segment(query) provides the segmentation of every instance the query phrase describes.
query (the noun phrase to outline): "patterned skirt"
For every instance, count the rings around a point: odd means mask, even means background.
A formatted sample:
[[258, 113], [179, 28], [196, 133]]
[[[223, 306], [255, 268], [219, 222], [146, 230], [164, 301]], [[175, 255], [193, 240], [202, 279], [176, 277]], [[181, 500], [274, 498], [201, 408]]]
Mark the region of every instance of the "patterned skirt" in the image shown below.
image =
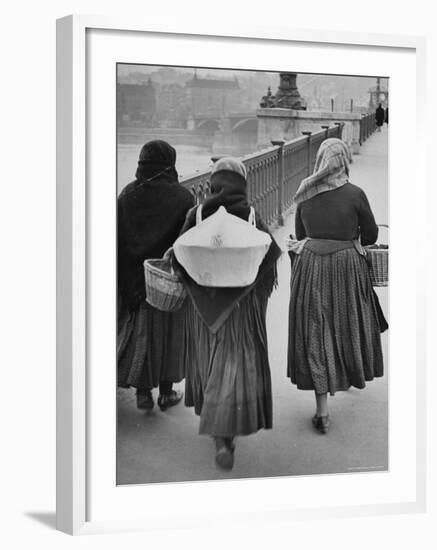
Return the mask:
[[272, 396], [270, 370], [267, 347], [266, 318], [267, 298], [258, 296], [253, 290], [234, 309], [228, 318], [215, 334], [209, 330], [194, 308], [190, 300], [187, 300], [186, 323], [185, 361], [187, 366], [185, 393], [185, 406], [193, 406], [196, 414], [200, 416], [199, 433], [222, 437], [230, 437], [254, 433], [261, 429], [270, 429], [272, 425]]
[[299, 255], [293, 254], [289, 314], [288, 376], [299, 389], [313, 390], [320, 395], [329, 392], [332, 396], [336, 391], [345, 390], [352, 386], [360, 389], [365, 387], [365, 382], [383, 376], [383, 359], [380, 333], [387, 327], [371, 284], [366, 259], [352, 247], [327, 254], [316, 253], [307, 245]]
[[119, 298], [119, 307], [117, 341], [117, 355], [118, 387], [125, 387], [132, 386], [143, 389], [150, 389], [158, 386], [160, 381], [179, 382], [184, 378], [184, 367], [182, 355], [183, 337], [184, 339], [183, 324], [184, 314], [183, 309], [173, 313], [160, 312], [144, 301], [132, 312], [127, 311]]

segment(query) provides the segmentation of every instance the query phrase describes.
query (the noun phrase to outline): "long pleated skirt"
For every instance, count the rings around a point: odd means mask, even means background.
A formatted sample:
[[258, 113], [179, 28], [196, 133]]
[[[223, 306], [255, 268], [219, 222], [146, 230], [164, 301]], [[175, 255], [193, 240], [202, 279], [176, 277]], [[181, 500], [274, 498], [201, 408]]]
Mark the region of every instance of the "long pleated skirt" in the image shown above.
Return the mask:
[[295, 256], [292, 265], [289, 314], [288, 369], [288, 376], [299, 389], [312, 390], [319, 394], [329, 393], [333, 395], [337, 391], [346, 390], [351, 386], [361, 389], [365, 387], [365, 382], [383, 376], [383, 359], [380, 332], [386, 328], [384, 319], [371, 284], [366, 259], [352, 247], [329, 254], [317, 254], [306, 247], [299, 255]]
[[182, 309], [173, 313], [162, 312], [152, 307], [146, 302], [142, 302], [135, 310], [130, 312], [119, 302], [117, 345], [117, 355], [118, 387], [134, 387], [142, 389], [150, 389], [158, 386], [160, 381], [179, 382], [184, 378], [184, 364], [182, 354], [184, 334], [183, 327], [184, 314]]
[[185, 353], [186, 371], [185, 404], [194, 407], [196, 414], [200, 416], [199, 433], [219, 437], [229, 437], [252, 434], [261, 429], [270, 429], [272, 425], [272, 395], [270, 370], [267, 345], [266, 318], [267, 298], [258, 296], [254, 290], [233, 309], [230, 316], [215, 334], [209, 330], [188, 299], [186, 313], [186, 340]]

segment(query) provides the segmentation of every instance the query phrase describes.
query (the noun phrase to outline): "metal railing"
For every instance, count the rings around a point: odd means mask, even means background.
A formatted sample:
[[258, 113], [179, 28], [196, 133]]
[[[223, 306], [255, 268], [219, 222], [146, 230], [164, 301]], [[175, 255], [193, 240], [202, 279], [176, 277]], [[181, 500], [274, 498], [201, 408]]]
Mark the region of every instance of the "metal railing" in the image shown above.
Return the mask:
[[362, 116], [360, 123], [360, 135], [359, 144], [362, 145], [372, 133], [374, 133], [376, 129], [376, 122], [375, 113], [371, 112]]
[[[248, 199], [266, 223], [271, 227], [278, 225], [283, 225], [285, 215], [291, 211], [293, 204], [293, 198], [302, 180], [313, 172], [317, 151], [324, 140], [331, 137], [342, 138], [343, 123], [336, 123], [334, 127], [323, 126], [321, 131], [315, 133], [309, 132], [303, 132], [304, 136], [287, 142], [283, 141], [272, 141], [272, 147], [240, 158], [247, 168]], [[181, 184], [192, 191], [198, 204], [203, 202], [208, 196], [210, 187], [209, 182], [212, 171], [208, 170], [182, 180]]]

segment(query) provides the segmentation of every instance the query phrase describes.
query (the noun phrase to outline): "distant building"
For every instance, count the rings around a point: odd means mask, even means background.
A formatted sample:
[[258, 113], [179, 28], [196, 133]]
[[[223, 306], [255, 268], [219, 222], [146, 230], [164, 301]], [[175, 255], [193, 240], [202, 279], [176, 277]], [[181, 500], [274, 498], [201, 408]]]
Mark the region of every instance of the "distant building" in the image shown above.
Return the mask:
[[147, 82], [135, 84], [121, 83], [117, 84], [117, 113], [119, 123], [125, 123], [140, 122], [149, 126], [156, 123], [156, 96], [154, 86], [150, 78]]
[[185, 127], [187, 117], [189, 111], [185, 87], [177, 83], [172, 83], [170, 84], [163, 84], [157, 87], [156, 94], [156, 110], [157, 118], [160, 122], [163, 121], [170, 127]]
[[194, 117], [207, 114], [211, 116], [223, 116], [231, 112], [238, 112], [240, 105], [240, 87], [237, 79], [230, 80], [203, 78], [198, 78], [196, 73], [193, 78], [186, 83], [186, 87], [188, 103], [191, 112], [190, 114]]

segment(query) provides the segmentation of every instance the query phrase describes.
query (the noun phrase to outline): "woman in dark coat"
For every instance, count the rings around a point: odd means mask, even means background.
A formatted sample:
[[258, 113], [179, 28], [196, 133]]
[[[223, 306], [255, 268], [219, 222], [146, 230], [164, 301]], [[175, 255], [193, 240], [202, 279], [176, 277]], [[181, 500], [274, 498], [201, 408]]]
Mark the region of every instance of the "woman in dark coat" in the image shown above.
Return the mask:
[[385, 119], [385, 113], [384, 109], [380, 103], [375, 113], [375, 118], [378, 132], [379, 131], [381, 131], [381, 127], [383, 126]]
[[[276, 261], [280, 254], [280, 250], [273, 238], [270, 247], [259, 269], [256, 280], [252, 285], [242, 288], [211, 288], [198, 286], [179, 265], [189, 296], [187, 302], [185, 362], [187, 366], [185, 405], [194, 407], [196, 414], [200, 416], [199, 433], [213, 436], [216, 446], [216, 463], [221, 468], [232, 469], [234, 461], [234, 437], [252, 434], [261, 429], [270, 429], [272, 425], [272, 400], [270, 370], [267, 347], [266, 316], [267, 302], [276, 282]], [[214, 165], [211, 181], [211, 196], [202, 206], [202, 220], [217, 211], [220, 206], [224, 206], [227, 212], [245, 220], [249, 219], [250, 207], [247, 201], [246, 170], [243, 163], [231, 158], [222, 158]], [[183, 232], [196, 225], [197, 207], [189, 213]], [[256, 225], [259, 230], [269, 232], [262, 220], [256, 215]]]
[[156, 140], [145, 144], [141, 150], [135, 180], [124, 188], [118, 199], [117, 221], [118, 225], [118, 328], [117, 347], [118, 381], [119, 388], [132, 386], [137, 389], [137, 407], [151, 410], [154, 404], [151, 390], [159, 385], [159, 394], [158, 404], [162, 410], [179, 402], [183, 394], [172, 389], [172, 383], [181, 381], [184, 377], [184, 368], [181, 353], [183, 334], [181, 323], [183, 312], [169, 313], [158, 311], [146, 302], [146, 295], [143, 263], [146, 259], [162, 257], [178, 236], [188, 210], [195, 204], [192, 194], [178, 183], [178, 176], [175, 168], [176, 152], [167, 142]]
[[330, 423], [328, 411], [328, 395], [351, 387], [364, 388], [366, 382], [383, 375], [383, 360], [380, 333], [387, 329], [387, 324], [372, 287], [363, 245], [374, 244], [377, 238], [378, 229], [365, 193], [358, 187], [349, 182], [350, 152], [340, 139], [332, 138], [324, 141], [319, 149], [313, 174], [302, 182], [294, 198], [297, 205], [295, 225], [297, 242], [290, 252], [292, 267], [289, 318], [288, 375], [299, 389], [315, 391], [316, 413], [313, 419], [314, 426], [322, 433], [326, 433]]

